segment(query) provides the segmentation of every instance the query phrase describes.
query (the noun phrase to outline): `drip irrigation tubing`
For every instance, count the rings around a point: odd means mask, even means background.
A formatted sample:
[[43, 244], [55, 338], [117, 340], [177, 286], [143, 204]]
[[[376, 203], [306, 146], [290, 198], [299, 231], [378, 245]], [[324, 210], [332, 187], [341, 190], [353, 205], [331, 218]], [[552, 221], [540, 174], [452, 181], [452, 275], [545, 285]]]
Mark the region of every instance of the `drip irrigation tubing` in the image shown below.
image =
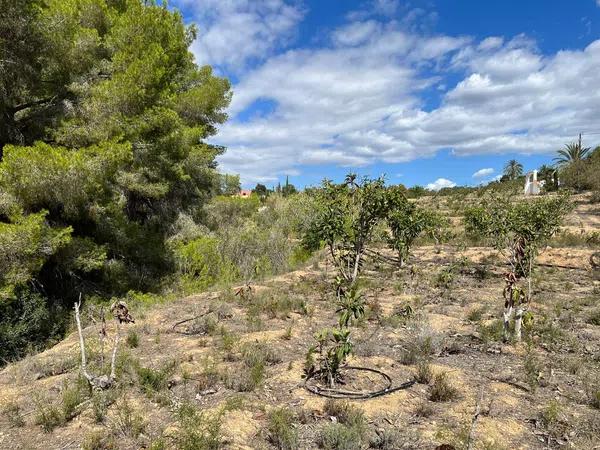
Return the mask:
[[176, 328], [184, 324], [201, 318], [211, 313], [213, 311], [208, 311], [204, 313], [187, 319], [182, 320], [174, 324], [171, 329], [173, 332], [184, 335], [193, 335], [197, 333], [190, 332], [177, 330]]
[[393, 382], [390, 376], [379, 370], [366, 367], [352, 366], [345, 366], [343, 370], [355, 370], [375, 373], [379, 375], [385, 380], [386, 384], [382, 389], [371, 391], [355, 391], [332, 388], [318, 386], [309, 384], [310, 380], [315, 378], [324, 371], [321, 370], [317, 371], [305, 379], [304, 386], [311, 393], [324, 397], [338, 399], [347, 399], [358, 400], [375, 398], [409, 388], [415, 384], [416, 380], [411, 380], [394, 387], [392, 387]]
[[[537, 263], [538, 266], [544, 267], [575, 270], [585, 271], [589, 271], [589, 268], [583, 267], [570, 266], [557, 264], [543, 263]], [[370, 256], [375, 257], [387, 262], [394, 264], [398, 264], [399, 260], [396, 258], [386, 256], [379, 253], [370, 249], [366, 249], [366, 253]], [[596, 253], [591, 256], [590, 261], [590, 265], [592, 269], [600, 267], [600, 262], [595, 262], [600, 260], [600, 253]]]

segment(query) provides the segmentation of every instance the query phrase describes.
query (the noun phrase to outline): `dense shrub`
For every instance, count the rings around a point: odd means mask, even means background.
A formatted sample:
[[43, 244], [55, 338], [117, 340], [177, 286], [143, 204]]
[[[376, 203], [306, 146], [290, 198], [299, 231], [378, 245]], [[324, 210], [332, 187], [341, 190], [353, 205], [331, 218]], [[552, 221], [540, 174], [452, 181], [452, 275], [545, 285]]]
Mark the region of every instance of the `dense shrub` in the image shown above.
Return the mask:
[[[184, 272], [198, 274], [209, 283], [215, 276], [210, 261], [217, 246], [208, 238], [184, 240], [172, 246], [170, 239], [182, 214], [199, 222], [203, 207], [213, 194], [237, 187], [235, 181], [217, 174], [215, 159], [224, 149], [203, 143], [227, 117], [225, 111], [231, 97], [229, 81], [214, 76], [210, 67], [197, 67], [189, 49], [197, 30], [184, 24], [181, 14], [155, 2], [92, 0], [65, 0], [43, 2], [8, 2], [2, 29], [13, 29], [20, 41], [9, 40], [7, 50], [13, 53], [10, 72], [0, 72], [0, 222], [0, 363], [25, 353], [28, 341], [35, 348], [63, 328], [60, 314], [82, 293], [108, 298], [131, 290], [142, 291], [158, 289], [164, 277], [174, 273], [178, 265]], [[57, 326], [40, 325], [44, 321]]]
[[241, 278], [246, 280], [281, 272], [287, 269], [293, 246], [288, 237], [280, 230], [276, 228], [261, 228], [255, 221], [247, 221], [238, 228], [230, 228], [223, 230], [220, 246], [222, 254], [232, 262]]
[[42, 212], [25, 216], [21, 214], [13, 215], [9, 223], [0, 223], [0, 302], [14, 298], [16, 288], [25, 286], [40, 270], [49, 258], [55, 254], [59, 248], [68, 244], [71, 239], [70, 235], [72, 230], [68, 228], [55, 229], [50, 227], [45, 220], [46, 210]]
[[235, 280], [251, 280], [286, 271], [294, 265], [302, 262], [310, 256], [309, 252], [302, 248], [297, 238], [307, 225], [311, 212], [312, 202], [306, 195], [301, 194], [285, 197], [273, 194], [261, 205], [258, 196], [247, 198], [217, 196], [204, 207], [205, 226], [200, 226], [188, 216], [183, 215], [178, 218], [173, 229], [174, 234], [169, 240], [169, 246], [173, 251], [176, 264], [181, 275], [189, 281], [194, 281], [194, 288], [204, 288], [218, 282], [229, 282]]
[[225, 196], [217, 196], [208, 204], [204, 208], [207, 226], [212, 230], [216, 230], [238, 224], [256, 215], [258, 209], [260, 205], [260, 200], [257, 195], [253, 195], [248, 198]]
[[600, 191], [600, 158], [593, 159], [589, 158], [584, 160], [574, 161], [560, 171], [560, 178], [562, 186], [571, 188], [579, 192], [589, 190]]
[[220, 252], [218, 239], [210, 236], [202, 236], [186, 243], [178, 243], [174, 249], [174, 254], [179, 271], [185, 278], [197, 280], [196, 287], [203, 288], [211, 285], [225, 276], [225, 270], [226, 262]]
[[13, 299], [0, 301], [0, 365], [13, 359], [24, 356], [29, 351], [34, 351], [44, 346], [48, 340], [60, 336], [66, 327], [66, 321], [68, 316], [62, 308], [51, 304], [39, 294], [23, 288], [16, 291]]

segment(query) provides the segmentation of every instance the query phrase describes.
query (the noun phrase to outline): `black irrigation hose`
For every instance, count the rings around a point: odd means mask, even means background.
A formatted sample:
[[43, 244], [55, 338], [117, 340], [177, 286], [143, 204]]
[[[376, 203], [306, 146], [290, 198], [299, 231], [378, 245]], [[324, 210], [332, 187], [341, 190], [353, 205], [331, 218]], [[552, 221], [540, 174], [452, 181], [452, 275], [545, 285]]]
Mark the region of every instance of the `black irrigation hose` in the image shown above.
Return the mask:
[[380, 370], [365, 367], [347, 366], [342, 369], [346, 369], [371, 372], [379, 375], [386, 380], [387, 385], [381, 390], [363, 392], [357, 391], [350, 391], [338, 389], [314, 386], [307, 383], [312, 379], [324, 371], [317, 371], [305, 379], [304, 386], [311, 393], [324, 397], [338, 399], [351, 399], [355, 400], [375, 398], [409, 388], [417, 382], [414, 379], [392, 388], [392, 378]]
[[204, 313], [187, 319], [185, 319], [176, 323], [172, 326], [171, 331], [179, 334], [186, 335], [193, 335], [196, 333], [192, 333], [184, 331], [180, 331], [176, 330], [177, 327], [191, 321], [196, 320], [205, 316], [211, 313], [213, 311], [208, 311]]
[[398, 258], [392, 257], [387, 256], [380, 253], [367, 248], [366, 250], [365, 248], [365, 253], [370, 256], [379, 258], [381, 260], [391, 263], [395, 264], [399, 264], [400, 260]]
[[[578, 267], [562, 265], [546, 263], [537, 263], [538, 266], [540, 266], [552, 268], [567, 269], [585, 271], [590, 270], [584, 267]], [[371, 256], [379, 258], [384, 261], [397, 264], [400, 262], [397, 258], [388, 257], [370, 249], [366, 249], [366, 253]], [[590, 260], [590, 264], [593, 269], [600, 267], [600, 253], [596, 253], [591, 256]], [[597, 263], [595, 262], [596, 258], [599, 262]], [[504, 265], [509, 265], [508, 263]]]

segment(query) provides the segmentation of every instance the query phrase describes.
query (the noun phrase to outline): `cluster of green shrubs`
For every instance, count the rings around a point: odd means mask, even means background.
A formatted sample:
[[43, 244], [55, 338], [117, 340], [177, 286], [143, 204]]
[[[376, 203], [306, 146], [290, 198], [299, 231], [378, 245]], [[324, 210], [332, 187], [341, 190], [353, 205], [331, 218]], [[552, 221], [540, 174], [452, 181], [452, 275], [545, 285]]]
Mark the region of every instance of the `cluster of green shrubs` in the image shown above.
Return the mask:
[[94, 296], [100, 301], [132, 292], [158, 292], [181, 276], [181, 286], [201, 289], [221, 281], [250, 278], [277, 272], [308, 256], [289, 242], [306, 202], [281, 195], [243, 199], [230, 196], [239, 190], [239, 176], [218, 174], [216, 158], [224, 149], [205, 142], [227, 118], [225, 111], [231, 99], [230, 81], [214, 76], [210, 67], [198, 67], [189, 49], [197, 31], [185, 25], [181, 14], [158, 2], [95, 0], [36, 0], [29, 2], [10, 1], [6, 6], [1, 24], [24, 38], [8, 40], [6, 51], [15, 57], [10, 71], [0, 71], [0, 197], [0, 365], [38, 349], [62, 336], [68, 327], [71, 307], [81, 293], [85, 299]]
[[600, 147], [597, 147], [596, 149], [586, 154], [584, 158], [573, 160], [563, 166], [560, 170], [560, 175], [561, 185], [567, 187], [571, 188], [579, 192], [584, 191], [593, 191], [592, 201], [596, 202], [600, 202]]
[[286, 198], [275, 194], [261, 200], [256, 194], [248, 198], [217, 196], [207, 204], [203, 210], [203, 225], [199, 225], [189, 217], [181, 216], [175, 225], [176, 232], [168, 239], [167, 246], [172, 250], [178, 270], [179, 282], [185, 287], [197, 290], [219, 283], [228, 283], [236, 280], [253, 281], [271, 275], [283, 272], [306, 260], [311, 255], [299, 243], [298, 238], [303, 232], [312, 207], [312, 200], [304, 194], [299, 194]]

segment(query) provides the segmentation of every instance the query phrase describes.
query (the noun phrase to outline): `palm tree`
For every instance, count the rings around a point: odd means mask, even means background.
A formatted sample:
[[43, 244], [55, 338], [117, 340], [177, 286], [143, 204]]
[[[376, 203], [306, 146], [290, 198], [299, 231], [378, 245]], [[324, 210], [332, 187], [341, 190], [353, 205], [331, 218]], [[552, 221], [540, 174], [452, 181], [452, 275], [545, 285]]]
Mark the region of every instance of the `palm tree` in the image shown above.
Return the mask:
[[516, 160], [509, 160], [504, 169], [503, 173], [506, 178], [510, 180], [514, 180], [523, 174], [523, 165]]
[[538, 180], [542, 180], [545, 181], [544, 190], [548, 191], [552, 191], [557, 190], [558, 186], [558, 181], [557, 172], [556, 168], [543, 164], [538, 170]]
[[357, 178], [357, 174], [353, 173], [348, 173], [345, 178], [344, 183], [351, 188], [356, 188], [358, 187], [358, 183], [356, 182]]
[[589, 152], [590, 152], [590, 148], [584, 148], [581, 146], [581, 142], [572, 142], [574, 143], [567, 144], [564, 149], [558, 150], [558, 157], [554, 158], [557, 166], [565, 166], [570, 164], [576, 161], [580, 161], [586, 158]]

